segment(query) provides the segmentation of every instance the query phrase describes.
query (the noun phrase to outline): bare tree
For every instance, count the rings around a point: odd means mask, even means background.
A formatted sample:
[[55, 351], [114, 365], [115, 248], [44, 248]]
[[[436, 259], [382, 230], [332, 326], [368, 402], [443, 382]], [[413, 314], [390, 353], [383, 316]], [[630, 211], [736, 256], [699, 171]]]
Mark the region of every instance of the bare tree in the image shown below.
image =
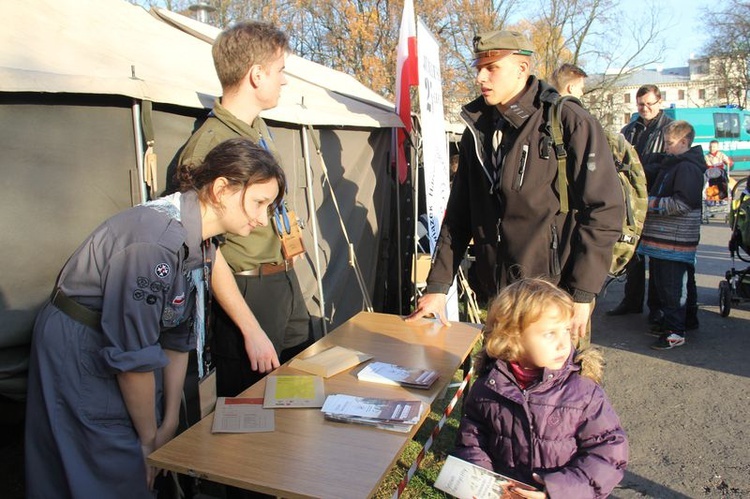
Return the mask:
[[718, 97], [726, 104], [733, 104], [745, 108], [748, 102], [748, 91], [750, 91], [750, 75], [748, 71], [748, 62], [750, 58], [750, 3], [742, 0], [731, 0], [723, 9], [708, 11], [706, 15], [707, 25], [711, 26], [710, 37], [704, 49], [706, 55], [710, 62], [709, 71], [714, 78], [719, 90]]
[[507, 29], [510, 17], [518, 12], [521, 4], [520, 0], [449, 0], [444, 3], [445, 7], [441, 13], [442, 17], [438, 19], [431, 19], [426, 11], [423, 15], [427, 17], [426, 23], [442, 42], [441, 46], [443, 63], [442, 70], [446, 116], [449, 120], [458, 121], [459, 107], [477, 95], [475, 79], [477, 70], [470, 65], [473, 58], [473, 39], [476, 34], [492, 30]]
[[[617, 0], [543, 0], [541, 6], [531, 16], [511, 26], [510, 19], [519, 17], [526, 5], [519, 0], [420, 0], [415, 3], [416, 13], [440, 41], [442, 75], [447, 118], [456, 121], [460, 106], [476, 96], [475, 69], [471, 67], [473, 38], [477, 33], [494, 29], [518, 29], [530, 36], [537, 50], [537, 74], [546, 78], [560, 63], [567, 62], [604, 68], [607, 75], [589, 86], [587, 103], [594, 114], [603, 119], [605, 115], [621, 112], [607, 95], [628, 72], [658, 61], [663, 49], [661, 38], [663, 27], [657, 0], [651, 0], [650, 10], [637, 12], [637, 17], [622, 8]], [[404, 0], [212, 0], [210, 4], [217, 9], [209, 17], [209, 23], [222, 28], [240, 19], [262, 19], [275, 22], [290, 35], [293, 51], [303, 57], [350, 74], [383, 96], [393, 99], [395, 88], [395, 54]], [[130, 0], [141, 5], [157, 4], [187, 15], [191, 14], [188, 7], [197, 0]]]
[[520, 28], [529, 34], [537, 50], [537, 74], [543, 78], [549, 77], [554, 69], [563, 63], [602, 68], [602, 73], [589, 79], [584, 99], [590, 111], [606, 126], [614, 115], [619, 115], [624, 111], [621, 104], [611, 97], [613, 92], [630, 73], [660, 61], [665, 46], [662, 37], [667, 26], [662, 13], [663, 6], [653, 0], [646, 11], [639, 10], [636, 16], [624, 8], [615, 0], [545, 0], [538, 14], [526, 22], [520, 24]]

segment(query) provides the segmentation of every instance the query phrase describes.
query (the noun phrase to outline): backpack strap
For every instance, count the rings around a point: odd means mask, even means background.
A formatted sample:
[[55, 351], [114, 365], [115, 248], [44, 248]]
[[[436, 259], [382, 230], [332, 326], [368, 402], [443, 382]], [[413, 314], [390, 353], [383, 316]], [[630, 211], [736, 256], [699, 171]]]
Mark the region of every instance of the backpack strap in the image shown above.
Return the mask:
[[567, 214], [569, 210], [567, 174], [567, 153], [563, 139], [563, 130], [561, 114], [562, 108], [567, 96], [562, 96], [548, 107], [548, 121], [551, 125], [551, 133], [553, 142], [553, 146], [557, 160], [558, 166], [558, 175], [557, 180], [560, 203], [560, 210], [562, 214]]

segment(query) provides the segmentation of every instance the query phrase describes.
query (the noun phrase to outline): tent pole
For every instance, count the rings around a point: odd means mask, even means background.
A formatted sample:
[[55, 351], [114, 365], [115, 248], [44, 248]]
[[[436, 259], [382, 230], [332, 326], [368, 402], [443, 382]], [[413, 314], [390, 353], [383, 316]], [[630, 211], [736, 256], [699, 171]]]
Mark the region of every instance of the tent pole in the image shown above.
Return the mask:
[[320, 260], [318, 235], [317, 212], [314, 199], [312, 181], [312, 170], [310, 162], [309, 144], [306, 131], [303, 126], [301, 130], [306, 177], [307, 200], [311, 215], [312, 232], [313, 240], [316, 281], [318, 286], [319, 300], [319, 305], [323, 335], [327, 335], [327, 323], [325, 309], [325, 305]]
[[132, 112], [135, 148], [138, 189], [140, 197], [139, 204], [145, 202], [147, 198], [146, 186], [144, 180], [144, 157], [145, 151], [143, 141], [143, 134], [141, 124], [141, 106], [139, 100], [133, 99]]
[[[420, 160], [422, 153], [422, 148], [421, 133], [419, 133], [416, 143], [413, 142], [412, 152], [413, 162], [413, 205], [414, 209], [413, 213], [414, 219], [413, 234], [413, 249], [411, 283], [412, 282], [414, 308], [416, 309], [420, 291], [417, 286], [417, 264], [419, 255], [418, 251], [419, 231], [418, 232], [419, 220], [419, 170]], [[421, 132], [421, 121], [417, 120], [420, 132]], [[413, 131], [412, 138], [415, 135]]]
[[336, 195], [334, 191], [322, 153], [321, 146], [313, 134], [313, 130], [311, 125], [306, 125], [309, 131], [320, 160], [321, 167], [324, 177], [324, 182], [328, 184], [332, 202], [337, 214], [344, 238], [347, 244], [349, 252], [349, 263], [355, 273], [360, 289], [366, 310], [373, 313], [373, 306], [360, 269], [353, 244], [350, 239], [339, 207]]
[[398, 141], [397, 139], [398, 129], [393, 127], [391, 137], [391, 152], [394, 168], [393, 168], [395, 183], [396, 209], [396, 224], [397, 268], [397, 275], [398, 283], [397, 287], [398, 299], [398, 311], [399, 315], [403, 314], [402, 278], [402, 264], [401, 241], [401, 227], [400, 184], [398, 158]]

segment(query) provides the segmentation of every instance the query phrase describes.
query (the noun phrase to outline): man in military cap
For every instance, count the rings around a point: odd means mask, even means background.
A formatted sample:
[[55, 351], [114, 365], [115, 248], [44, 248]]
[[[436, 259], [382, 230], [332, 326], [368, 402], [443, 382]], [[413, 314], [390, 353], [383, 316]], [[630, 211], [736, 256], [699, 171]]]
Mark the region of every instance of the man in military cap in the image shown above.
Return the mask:
[[533, 47], [524, 34], [508, 31], [491, 31], [474, 37], [474, 65], [481, 96], [463, 107], [461, 115], [467, 126], [461, 141], [459, 165], [452, 187], [425, 293], [409, 319], [433, 315], [445, 322], [446, 294], [472, 237], [482, 293], [493, 297], [501, 287], [519, 278], [545, 276], [570, 293], [576, 304], [571, 330], [574, 341], [584, 337], [594, 298], [601, 288], [609, 269], [613, 246], [620, 234], [624, 209], [619, 182], [605, 135], [597, 120], [579, 105], [564, 104], [562, 110], [563, 137], [567, 153], [569, 213], [561, 213], [557, 179], [558, 164], [549, 131], [545, 131], [545, 108], [559, 96], [552, 87], [531, 74]]

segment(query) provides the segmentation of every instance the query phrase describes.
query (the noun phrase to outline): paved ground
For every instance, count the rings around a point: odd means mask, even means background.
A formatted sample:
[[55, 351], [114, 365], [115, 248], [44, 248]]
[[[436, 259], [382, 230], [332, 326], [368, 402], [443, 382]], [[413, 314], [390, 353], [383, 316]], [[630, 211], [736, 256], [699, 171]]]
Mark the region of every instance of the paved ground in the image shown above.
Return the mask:
[[[724, 223], [713, 221], [703, 226], [696, 273], [700, 310], [698, 331], [688, 333], [686, 345], [670, 351], [656, 351], [649, 348], [654, 338], [644, 334], [647, 329], [646, 314], [610, 317], [603, 313], [618, 303], [622, 296], [623, 283], [613, 283], [599, 302], [594, 317], [594, 343], [603, 347], [606, 358], [605, 387], [628, 433], [631, 449], [630, 464], [625, 478], [612, 497], [623, 498], [702, 498], [750, 498], [750, 324], [750, 302], [738, 305], [726, 319], [718, 314], [718, 283], [732, 266], [727, 247], [730, 231]], [[749, 264], [737, 260], [736, 267], [744, 270]]]
[[[731, 265], [727, 248], [729, 229], [719, 221], [703, 226], [697, 273], [701, 328], [688, 334], [686, 345], [675, 350], [660, 352], [648, 348], [653, 338], [644, 334], [647, 329], [646, 314], [607, 318], [603, 312], [615, 306], [622, 296], [623, 283], [613, 283], [600, 299], [594, 318], [594, 343], [604, 348], [607, 364], [605, 387], [628, 433], [631, 449], [630, 465], [625, 478], [612, 497], [624, 499], [641, 498], [750, 498], [750, 302], [740, 305], [726, 318], [719, 317], [717, 286]], [[0, 496], [7, 499], [23, 498], [20, 406], [0, 400]], [[745, 268], [748, 264], [737, 261], [737, 268]]]

